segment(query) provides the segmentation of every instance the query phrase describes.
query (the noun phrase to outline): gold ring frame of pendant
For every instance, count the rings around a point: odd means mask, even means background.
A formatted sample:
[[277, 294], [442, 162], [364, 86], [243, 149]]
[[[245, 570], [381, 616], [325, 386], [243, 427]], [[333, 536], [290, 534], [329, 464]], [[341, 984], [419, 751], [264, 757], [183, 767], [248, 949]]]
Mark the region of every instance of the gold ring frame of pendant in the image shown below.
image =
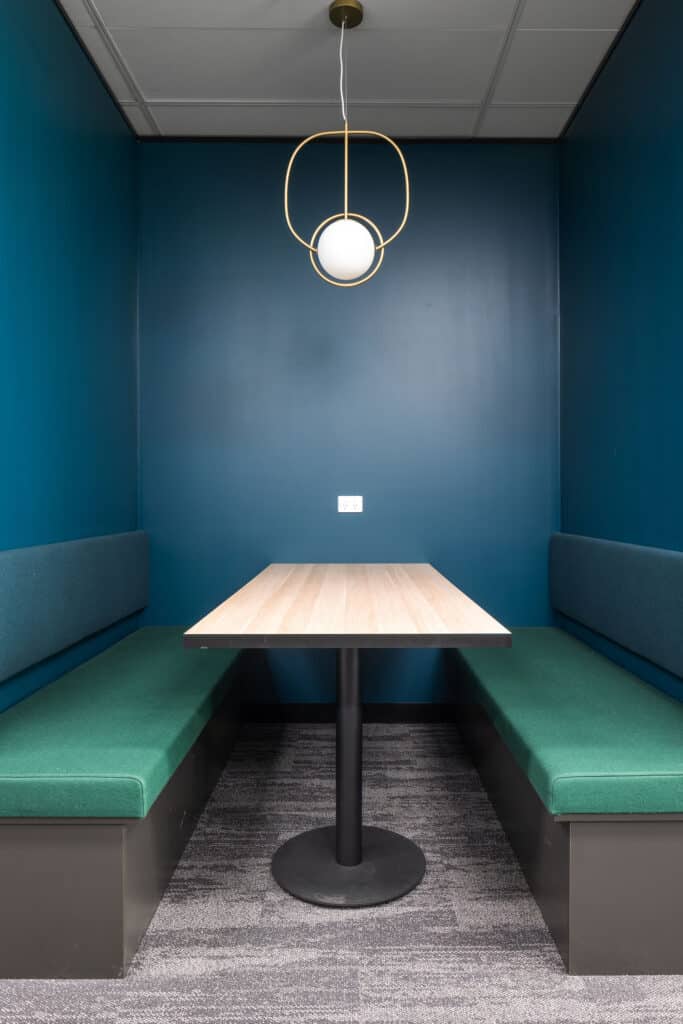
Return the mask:
[[[386, 247], [392, 243], [402, 231], [408, 219], [410, 207], [410, 185], [406, 161], [401, 150], [395, 141], [385, 134], [370, 130], [350, 130], [347, 122], [344, 129], [315, 133], [302, 141], [293, 152], [286, 171], [284, 191], [284, 209], [287, 226], [296, 240], [308, 250], [312, 266], [318, 275], [326, 282], [338, 287], [349, 288], [358, 286], [370, 280], [379, 270], [383, 262]], [[405, 192], [404, 212], [398, 228], [385, 240], [376, 224], [364, 215], [349, 211], [349, 141], [352, 136], [367, 137], [380, 139], [390, 145], [398, 155], [403, 173]], [[344, 209], [342, 213], [335, 214], [323, 221], [314, 231], [309, 243], [297, 232], [292, 223], [289, 206], [289, 188], [294, 163], [304, 147], [313, 141], [331, 137], [344, 137]], [[336, 280], [323, 273], [316, 258], [317, 252], [316, 242], [323, 229], [331, 222], [340, 219], [352, 219], [364, 222], [372, 228], [377, 236], [376, 251], [379, 255], [374, 265], [368, 274], [356, 280], [345, 282]]]

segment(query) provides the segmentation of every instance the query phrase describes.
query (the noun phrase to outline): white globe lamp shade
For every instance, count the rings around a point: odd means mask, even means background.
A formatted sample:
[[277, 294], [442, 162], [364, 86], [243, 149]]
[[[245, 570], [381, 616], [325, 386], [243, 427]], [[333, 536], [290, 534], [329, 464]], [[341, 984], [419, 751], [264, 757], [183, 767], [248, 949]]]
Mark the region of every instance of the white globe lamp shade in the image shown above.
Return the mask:
[[329, 276], [340, 281], [352, 281], [363, 277], [370, 269], [375, 259], [376, 249], [374, 238], [368, 229], [360, 222], [351, 218], [343, 218], [331, 222], [322, 232], [317, 244], [317, 254], [320, 265]]

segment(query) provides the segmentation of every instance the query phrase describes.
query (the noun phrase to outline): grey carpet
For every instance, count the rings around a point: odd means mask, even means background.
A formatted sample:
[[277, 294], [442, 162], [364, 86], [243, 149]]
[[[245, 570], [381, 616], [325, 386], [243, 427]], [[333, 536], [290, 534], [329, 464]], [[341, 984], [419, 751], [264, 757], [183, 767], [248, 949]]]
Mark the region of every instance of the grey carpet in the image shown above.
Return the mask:
[[429, 865], [423, 885], [399, 902], [371, 910], [335, 911], [308, 906], [285, 895], [270, 878], [269, 860], [277, 845], [296, 832], [329, 822], [334, 800], [334, 732], [331, 726], [250, 727], [245, 731], [192, 839], [127, 978], [116, 982], [0, 982], [0, 1020], [17, 1024], [60, 1024], [85, 1021], [136, 1024], [291, 1024], [655, 1024], [683, 1022], [683, 978], [580, 978], [567, 975], [475, 772], [450, 725], [366, 726], [365, 761], [366, 821], [401, 831], [422, 845]]

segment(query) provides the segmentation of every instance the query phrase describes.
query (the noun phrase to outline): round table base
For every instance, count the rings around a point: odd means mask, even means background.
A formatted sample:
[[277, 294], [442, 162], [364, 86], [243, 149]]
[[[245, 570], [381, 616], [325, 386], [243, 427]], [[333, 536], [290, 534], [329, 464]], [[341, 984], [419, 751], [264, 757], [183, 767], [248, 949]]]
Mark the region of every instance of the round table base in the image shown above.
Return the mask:
[[387, 903], [404, 895], [417, 886], [424, 876], [426, 865], [424, 856], [418, 845], [398, 834], [378, 827], [364, 826], [362, 830], [363, 859], [359, 865], [348, 867], [338, 864], [335, 854], [335, 826], [328, 826], [301, 834], [284, 843], [276, 852], [272, 861], [272, 872], [275, 879], [284, 890], [303, 901], [318, 905], [342, 908], [357, 908]]

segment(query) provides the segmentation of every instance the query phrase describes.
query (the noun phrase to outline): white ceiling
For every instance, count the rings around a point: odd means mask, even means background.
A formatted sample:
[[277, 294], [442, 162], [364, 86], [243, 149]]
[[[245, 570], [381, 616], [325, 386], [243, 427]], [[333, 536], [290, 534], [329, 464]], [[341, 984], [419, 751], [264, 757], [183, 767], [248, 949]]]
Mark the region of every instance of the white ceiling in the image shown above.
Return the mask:
[[[366, 0], [364, 23], [346, 36], [351, 127], [368, 127], [402, 137], [485, 138], [552, 138], [558, 136], [636, 0]], [[301, 136], [338, 125], [338, 52], [339, 32], [329, 23], [326, 0], [59, 0], [133, 126], [140, 136]]]

